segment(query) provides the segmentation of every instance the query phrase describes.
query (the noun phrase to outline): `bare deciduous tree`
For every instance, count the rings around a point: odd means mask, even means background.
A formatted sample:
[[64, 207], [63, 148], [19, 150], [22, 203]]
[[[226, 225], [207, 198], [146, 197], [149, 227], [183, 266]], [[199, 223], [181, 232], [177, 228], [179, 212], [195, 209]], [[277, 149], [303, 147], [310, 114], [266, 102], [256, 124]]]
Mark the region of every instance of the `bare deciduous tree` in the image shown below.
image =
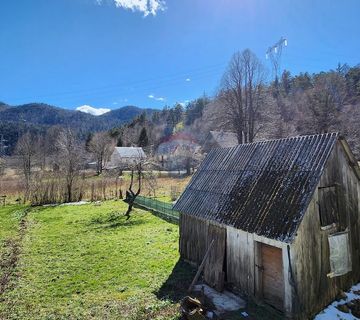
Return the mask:
[[[148, 191], [151, 195], [152, 192], [155, 195], [157, 184], [156, 176], [152, 170], [158, 166], [157, 162], [150, 158], [138, 161], [131, 167], [131, 175], [129, 188], [126, 192], [126, 198], [125, 200], [128, 204], [128, 208], [125, 214], [128, 220], [130, 218], [130, 214], [133, 208], [136, 198], [140, 194], [144, 183], [144, 188], [148, 187]], [[137, 190], [136, 192], [133, 190], [135, 182], [137, 179]], [[140, 153], [139, 158], [140, 160]]]
[[61, 171], [63, 172], [66, 183], [66, 198], [68, 202], [72, 202], [73, 189], [75, 182], [79, 178], [80, 174], [80, 170], [82, 166], [84, 150], [83, 150], [82, 146], [73, 132], [69, 129], [61, 131], [57, 142], [57, 146], [59, 159], [59, 166]]
[[5, 172], [6, 160], [4, 158], [0, 157], [0, 176], [4, 174]]
[[100, 133], [95, 133], [91, 139], [89, 144], [88, 147], [88, 151], [92, 153], [96, 158], [96, 167], [97, 173], [99, 176], [102, 172], [107, 162], [108, 162], [112, 152], [114, 150], [115, 144], [114, 140], [113, 140], [107, 132], [98, 132]]
[[[126, 192], [126, 198], [125, 200], [128, 204], [128, 208], [125, 214], [126, 218], [127, 216], [127, 221], [130, 217], [130, 214], [132, 210], [136, 197], [140, 194], [141, 190], [142, 182], [143, 170], [143, 166], [141, 162], [140, 162], [136, 164], [135, 168], [131, 168], [131, 176], [129, 188]], [[136, 175], [135, 179], [137, 179], [138, 183], [138, 187], [136, 192], [133, 191], [134, 179], [135, 174]]]
[[178, 170], [183, 169], [187, 170], [186, 171], [186, 175], [191, 175], [194, 171], [196, 166], [201, 162], [202, 158], [202, 156], [199, 150], [192, 150], [191, 148], [181, 147], [183, 148], [178, 148], [175, 153], [175, 157], [173, 161], [176, 163], [176, 166]]
[[29, 197], [30, 193], [32, 170], [38, 150], [37, 137], [32, 134], [28, 132], [19, 138], [15, 150], [15, 154], [19, 156], [21, 163], [21, 168], [24, 176], [25, 182], [25, 191], [24, 200], [26, 201]]
[[230, 62], [227, 70], [223, 76], [221, 84], [221, 88], [218, 94], [218, 99], [225, 109], [225, 121], [224, 125], [229, 129], [229, 125], [237, 135], [238, 143], [245, 143], [254, 141], [255, 136], [257, 132], [256, 126], [260, 113], [260, 107], [262, 103], [262, 97], [264, 89], [264, 84], [265, 72], [262, 64], [255, 54], [248, 49], [234, 54]]
[[144, 188], [147, 192], [147, 196], [151, 196], [156, 197], [156, 192], [158, 188], [157, 174], [152, 170], [146, 170], [148, 171], [144, 172], [143, 178]]
[[338, 130], [339, 120], [339, 116], [345, 103], [346, 95], [346, 86], [345, 79], [335, 72], [330, 72], [317, 75], [314, 79], [314, 85], [306, 94], [306, 106], [308, 111], [307, 113], [308, 117], [305, 124], [309, 132], [314, 133], [314, 132], [321, 133], [328, 132], [331, 130]]

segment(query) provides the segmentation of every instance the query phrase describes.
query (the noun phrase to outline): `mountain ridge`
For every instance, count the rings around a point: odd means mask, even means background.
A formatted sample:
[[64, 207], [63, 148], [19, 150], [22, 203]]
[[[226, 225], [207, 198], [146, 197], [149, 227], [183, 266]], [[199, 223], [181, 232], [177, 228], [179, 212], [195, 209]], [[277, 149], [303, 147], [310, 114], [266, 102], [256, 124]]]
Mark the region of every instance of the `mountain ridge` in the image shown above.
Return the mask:
[[90, 120], [102, 127], [105, 125], [100, 123], [105, 120], [110, 122], [104, 126], [110, 129], [113, 125], [122, 124], [132, 120], [137, 116], [144, 112], [150, 114], [155, 111], [155, 109], [138, 107], [130, 105], [115, 109], [101, 115], [94, 115], [76, 110], [62, 108], [44, 103], [29, 103], [21, 105], [13, 106], [0, 102], [0, 121], [24, 121], [35, 124], [52, 125], [62, 124], [66, 121], [72, 122], [76, 122], [79, 120]]
[[150, 114], [157, 110], [149, 108], [142, 108], [135, 106], [126, 106], [112, 110], [104, 114], [97, 116], [79, 111], [61, 108], [44, 103], [31, 103], [13, 106], [0, 102], [0, 134], [3, 134], [9, 142], [9, 152], [11, 152], [16, 144], [17, 138], [27, 131], [38, 132], [44, 133], [49, 128], [53, 126], [58, 126], [71, 129], [78, 133], [80, 137], [85, 138], [89, 133], [109, 130], [130, 122], [135, 118], [144, 113]]

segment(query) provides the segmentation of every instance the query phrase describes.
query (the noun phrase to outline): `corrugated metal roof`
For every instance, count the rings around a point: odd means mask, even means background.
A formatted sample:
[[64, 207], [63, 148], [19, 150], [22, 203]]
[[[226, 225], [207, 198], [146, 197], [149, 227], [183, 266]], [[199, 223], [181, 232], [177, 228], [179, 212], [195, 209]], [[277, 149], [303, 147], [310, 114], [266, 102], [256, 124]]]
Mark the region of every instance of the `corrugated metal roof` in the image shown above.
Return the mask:
[[142, 159], [147, 157], [146, 156], [142, 148], [140, 147], [115, 147], [114, 152], [115, 153], [116, 153], [121, 156], [119, 157], [126, 158], [138, 158]]
[[205, 159], [176, 204], [174, 208], [180, 212], [219, 222], [251, 233], [286, 242], [292, 239], [303, 217], [330, 153], [333, 148], [338, 137], [337, 132], [319, 135], [301, 136], [283, 139], [244, 144], [231, 148], [222, 148], [212, 150]]

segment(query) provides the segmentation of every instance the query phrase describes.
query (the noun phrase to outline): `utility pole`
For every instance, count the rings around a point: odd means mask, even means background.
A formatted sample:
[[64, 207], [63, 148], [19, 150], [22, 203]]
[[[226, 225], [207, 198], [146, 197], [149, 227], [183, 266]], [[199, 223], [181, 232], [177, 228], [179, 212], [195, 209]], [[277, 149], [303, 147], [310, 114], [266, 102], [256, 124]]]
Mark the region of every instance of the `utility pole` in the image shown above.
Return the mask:
[[278, 110], [280, 111], [281, 121], [279, 125], [278, 134], [279, 137], [283, 137], [287, 135], [284, 126], [286, 127], [286, 121], [288, 118], [288, 112], [284, 102], [281, 95], [279, 83], [279, 79], [281, 71], [281, 57], [283, 48], [287, 46], [287, 39], [281, 36], [281, 39], [267, 49], [266, 54], [266, 59], [270, 59], [272, 66], [272, 75], [274, 80], [274, 84], [272, 92], [274, 98], [275, 98]]
[[279, 78], [281, 67], [281, 57], [283, 48], [287, 46], [287, 41], [288, 40], [283, 37], [281, 37], [281, 39], [273, 45], [269, 47], [267, 51], [266, 52], [266, 59], [270, 59], [272, 65], [273, 71], [273, 76], [275, 80], [275, 83], [277, 83]]

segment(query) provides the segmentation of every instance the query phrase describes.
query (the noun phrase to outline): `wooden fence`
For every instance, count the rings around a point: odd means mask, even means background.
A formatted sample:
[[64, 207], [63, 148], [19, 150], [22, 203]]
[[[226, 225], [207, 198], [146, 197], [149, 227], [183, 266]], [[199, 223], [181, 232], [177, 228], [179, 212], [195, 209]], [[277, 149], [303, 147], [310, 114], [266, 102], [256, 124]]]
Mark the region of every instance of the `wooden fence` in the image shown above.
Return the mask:
[[170, 203], [163, 202], [156, 199], [146, 197], [142, 196], [137, 196], [134, 203], [140, 206], [153, 211], [157, 214], [164, 218], [172, 221], [178, 223], [179, 221], [179, 212], [175, 210], [173, 210], [173, 205]]

